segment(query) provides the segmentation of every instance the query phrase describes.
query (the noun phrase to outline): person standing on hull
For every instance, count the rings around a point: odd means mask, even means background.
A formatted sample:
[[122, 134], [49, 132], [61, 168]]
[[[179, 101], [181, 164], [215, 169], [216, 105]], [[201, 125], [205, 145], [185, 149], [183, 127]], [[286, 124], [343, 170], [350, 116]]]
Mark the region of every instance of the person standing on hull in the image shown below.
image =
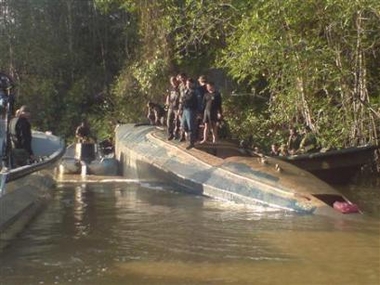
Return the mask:
[[187, 79], [188, 79], [186, 74], [184, 73], [179, 73], [177, 76], [177, 80], [179, 83], [178, 87], [179, 89], [180, 95], [182, 96], [186, 90], [187, 88]]
[[222, 101], [221, 94], [216, 90], [213, 82], [208, 82], [206, 86], [207, 88], [207, 92], [203, 98], [204, 110], [204, 114], [203, 121], [205, 126], [204, 127], [203, 140], [199, 143], [204, 143], [207, 141], [209, 130], [212, 134], [212, 142], [215, 144], [218, 138], [217, 127], [217, 123], [218, 119], [222, 119]]
[[179, 120], [178, 116], [179, 98], [180, 97], [179, 90], [179, 83], [174, 75], [170, 78], [170, 84], [171, 84], [166, 100], [166, 106], [168, 107], [167, 114], [167, 130], [168, 140], [172, 140], [177, 135], [176, 132], [178, 132], [179, 127], [178, 126]]
[[[179, 73], [177, 76], [177, 80], [179, 83], [179, 87], [178, 85], [179, 91], [179, 104], [183, 103], [182, 102], [182, 98], [183, 98], [187, 88], [186, 85], [187, 79], [187, 75], [184, 73]], [[182, 141], [185, 139], [184, 136], [184, 132], [181, 130], [180, 129], [182, 125], [182, 111], [180, 108], [178, 112], [179, 128], [174, 131], [180, 135], [176, 138], [180, 141]]]
[[181, 131], [187, 133], [187, 137], [190, 142], [187, 149], [193, 148], [195, 143], [196, 138], [195, 127], [195, 119], [197, 108], [197, 100], [195, 88], [195, 82], [192, 78], [188, 78], [186, 82], [186, 89], [183, 95], [182, 101], [180, 106], [180, 110], [182, 110], [182, 118]]
[[20, 109], [16, 111], [16, 116], [10, 120], [10, 132], [13, 148], [12, 152], [14, 160], [15, 166], [20, 166], [25, 165], [29, 163], [34, 160], [34, 155], [31, 144], [32, 140], [31, 125], [29, 121], [31, 116], [29, 109], [26, 105], [22, 105]]
[[205, 75], [201, 75], [198, 79], [198, 84], [196, 96], [197, 96], [197, 105], [196, 124], [196, 136], [200, 141], [201, 139], [201, 135], [203, 135], [203, 132], [202, 134], [200, 133], [201, 125], [203, 122], [203, 117], [204, 111], [203, 98], [205, 93], [206, 95], [207, 91], [207, 86], [206, 88], [207, 83], [207, 79]]

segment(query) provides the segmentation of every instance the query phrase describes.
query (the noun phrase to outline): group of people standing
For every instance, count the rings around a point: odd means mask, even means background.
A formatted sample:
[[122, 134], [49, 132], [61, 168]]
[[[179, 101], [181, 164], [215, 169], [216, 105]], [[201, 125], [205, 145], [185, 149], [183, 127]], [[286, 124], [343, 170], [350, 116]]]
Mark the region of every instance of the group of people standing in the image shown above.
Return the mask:
[[[166, 114], [167, 140], [177, 139], [181, 141], [189, 140], [188, 150], [194, 146], [195, 142], [205, 143], [208, 139], [208, 134], [211, 133], [213, 144], [218, 140], [218, 123], [222, 118], [222, 98], [220, 92], [216, 90], [214, 82], [208, 81], [205, 75], [201, 75], [196, 82], [193, 78], [187, 77], [186, 73], [181, 73], [176, 76], [170, 76], [170, 87], [166, 99], [165, 106], [167, 110]], [[148, 102], [148, 117], [152, 124], [160, 124], [160, 118], [164, 118], [165, 111], [159, 109], [159, 105]], [[200, 131], [203, 125], [203, 132]]]

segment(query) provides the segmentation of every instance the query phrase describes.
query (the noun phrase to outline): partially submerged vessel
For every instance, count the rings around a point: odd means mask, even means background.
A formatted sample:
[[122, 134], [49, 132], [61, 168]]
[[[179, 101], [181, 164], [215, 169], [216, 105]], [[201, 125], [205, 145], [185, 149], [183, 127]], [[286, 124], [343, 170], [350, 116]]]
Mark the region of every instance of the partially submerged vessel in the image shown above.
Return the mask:
[[116, 130], [116, 156], [123, 168], [123, 175], [133, 178], [145, 179], [152, 175], [162, 178], [178, 185], [180, 190], [192, 193], [235, 202], [239, 203], [269, 206], [275, 208], [305, 213], [338, 216], [350, 212], [360, 213], [356, 206], [340, 193], [329, 185], [308, 172], [286, 162], [275, 158], [249, 154], [231, 143], [203, 144], [189, 150], [183, 144], [167, 140], [165, 134], [151, 126], [127, 124], [118, 126]]
[[113, 151], [111, 152], [107, 151], [95, 143], [75, 143], [71, 144], [67, 147], [65, 155], [61, 159], [59, 167], [59, 174], [70, 174], [91, 175], [106, 176], [111, 175], [115, 176], [118, 175], [118, 161], [115, 159]]

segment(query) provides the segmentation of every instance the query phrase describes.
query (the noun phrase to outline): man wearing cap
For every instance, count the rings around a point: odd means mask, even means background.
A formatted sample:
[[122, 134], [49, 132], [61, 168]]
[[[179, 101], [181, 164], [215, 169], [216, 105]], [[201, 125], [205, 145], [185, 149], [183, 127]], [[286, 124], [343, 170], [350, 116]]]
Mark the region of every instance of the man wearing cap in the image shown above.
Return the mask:
[[20, 109], [16, 111], [16, 117], [12, 118], [9, 124], [9, 128], [12, 142], [13, 146], [13, 153], [15, 161], [16, 166], [19, 166], [27, 164], [28, 160], [34, 160], [33, 151], [31, 145], [32, 142], [31, 125], [29, 121], [30, 117], [30, 113], [29, 109], [26, 105], [22, 105]]

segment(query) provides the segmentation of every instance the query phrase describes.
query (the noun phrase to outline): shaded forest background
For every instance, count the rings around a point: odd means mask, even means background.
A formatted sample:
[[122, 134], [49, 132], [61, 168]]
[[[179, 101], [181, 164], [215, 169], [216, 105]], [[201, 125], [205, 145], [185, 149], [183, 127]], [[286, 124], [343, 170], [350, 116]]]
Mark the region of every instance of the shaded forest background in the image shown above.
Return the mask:
[[240, 139], [252, 136], [254, 145], [263, 146], [274, 140], [284, 142], [289, 126], [309, 126], [317, 136], [322, 147], [344, 147], [369, 143], [380, 144], [380, 2], [376, 0], [287, 0], [251, 0], [198, 1], [182, 0], [0, 0], [0, 69], [13, 77], [16, 83], [17, 106], [28, 104], [32, 110], [32, 124], [35, 129], [52, 131], [70, 141], [73, 137], [75, 128], [83, 118], [87, 118], [99, 139], [112, 134], [116, 121], [135, 122], [144, 120], [146, 101], [151, 100], [163, 103], [169, 83], [168, 77], [182, 71], [193, 77], [205, 74], [216, 83], [223, 96], [224, 115], [233, 136]]

